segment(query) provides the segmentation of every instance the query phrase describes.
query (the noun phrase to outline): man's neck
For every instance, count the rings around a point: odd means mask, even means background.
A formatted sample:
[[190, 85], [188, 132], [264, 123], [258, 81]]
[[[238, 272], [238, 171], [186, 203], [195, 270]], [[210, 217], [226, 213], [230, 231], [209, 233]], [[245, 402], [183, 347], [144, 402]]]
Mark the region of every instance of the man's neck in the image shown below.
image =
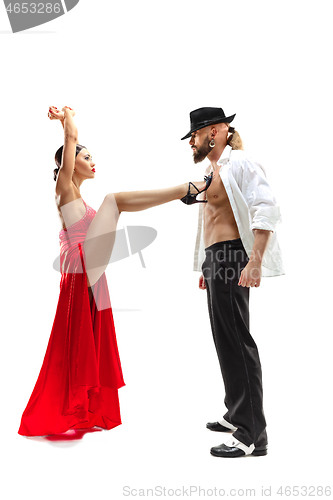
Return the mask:
[[218, 169], [219, 168], [216, 162], [219, 160], [226, 146], [226, 144], [222, 144], [224, 145], [216, 145], [212, 150], [207, 156], [207, 157], [210, 161], [214, 170]]

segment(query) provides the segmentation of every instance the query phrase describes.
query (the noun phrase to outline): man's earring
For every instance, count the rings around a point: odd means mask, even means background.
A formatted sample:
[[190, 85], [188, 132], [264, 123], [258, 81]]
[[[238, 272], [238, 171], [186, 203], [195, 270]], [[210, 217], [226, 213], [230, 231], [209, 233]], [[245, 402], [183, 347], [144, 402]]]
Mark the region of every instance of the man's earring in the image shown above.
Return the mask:
[[215, 141], [213, 138], [209, 143], [209, 145], [211, 148], [215, 147]]

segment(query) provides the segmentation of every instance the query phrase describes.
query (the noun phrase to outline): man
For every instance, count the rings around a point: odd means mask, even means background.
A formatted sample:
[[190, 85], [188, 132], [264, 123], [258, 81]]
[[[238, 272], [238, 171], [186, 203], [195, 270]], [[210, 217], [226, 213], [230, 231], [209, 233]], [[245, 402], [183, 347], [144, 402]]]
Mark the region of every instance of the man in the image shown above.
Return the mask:
[[204, 174], [213, 173], [213, 179], [208, 189], [197, 197], [200, 202], [198, 228], [194, 259], [194, 271], [202, 271], [199, 281], [199, 289], [206, 289], [211, 326], [225, 388], [225, 404], [227, 411], [220, 421], [207, 423], [207, 428], [213, 431], [233, 433], [228, 441], [211, 449], [211, 454], [220, 457], [238, 457], [252, 454], [258, 456], [267, 454], [267, 441], [266, 424], [263, 408], [263, 398], [261, 366], [257, 347], [249, 331], [249, 287], [259, 287], [263, 276], [275, 276], [284, 274], [283, 264], [275, 230], [276, 224], [281, 220], [280, 212], [262, 166], [248, 157], [243, 150], [240, 136], [230, 125], [236, 114], [227, 117], [222, 108], [203, 107], [190, 112], [191, 130], [182, 139], [190, 138], [189, 143], [193, 151], [193, 159], [196, 164], [207, 157], [211, 161]]

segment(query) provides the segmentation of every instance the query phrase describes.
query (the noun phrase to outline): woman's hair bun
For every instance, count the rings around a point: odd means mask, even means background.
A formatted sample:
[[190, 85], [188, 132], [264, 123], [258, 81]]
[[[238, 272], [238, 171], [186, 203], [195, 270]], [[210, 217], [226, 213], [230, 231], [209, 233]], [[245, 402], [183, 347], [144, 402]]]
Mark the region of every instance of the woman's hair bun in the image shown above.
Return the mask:
[[57, 176], [60, 169], [60, 167], [56, 167], [58, 168], [55, 168], [53, 172], [54, 172], [54, 181], [58, 180], [57, 179]]

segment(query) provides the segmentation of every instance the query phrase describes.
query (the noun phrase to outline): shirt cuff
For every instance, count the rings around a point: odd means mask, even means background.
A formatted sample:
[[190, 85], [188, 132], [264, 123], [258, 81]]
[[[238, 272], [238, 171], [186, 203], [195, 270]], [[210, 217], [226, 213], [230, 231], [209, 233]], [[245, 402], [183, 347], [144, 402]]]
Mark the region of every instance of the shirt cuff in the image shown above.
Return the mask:
[[272, 206], [268, 207], [261, 207], [256, 209], [252, 217], [252, 222], [250, 226], [251, 230], [256, 229], [260, 229], [274, 231], [277, 223], [282, 221], [280, 210], [279, 206]]

